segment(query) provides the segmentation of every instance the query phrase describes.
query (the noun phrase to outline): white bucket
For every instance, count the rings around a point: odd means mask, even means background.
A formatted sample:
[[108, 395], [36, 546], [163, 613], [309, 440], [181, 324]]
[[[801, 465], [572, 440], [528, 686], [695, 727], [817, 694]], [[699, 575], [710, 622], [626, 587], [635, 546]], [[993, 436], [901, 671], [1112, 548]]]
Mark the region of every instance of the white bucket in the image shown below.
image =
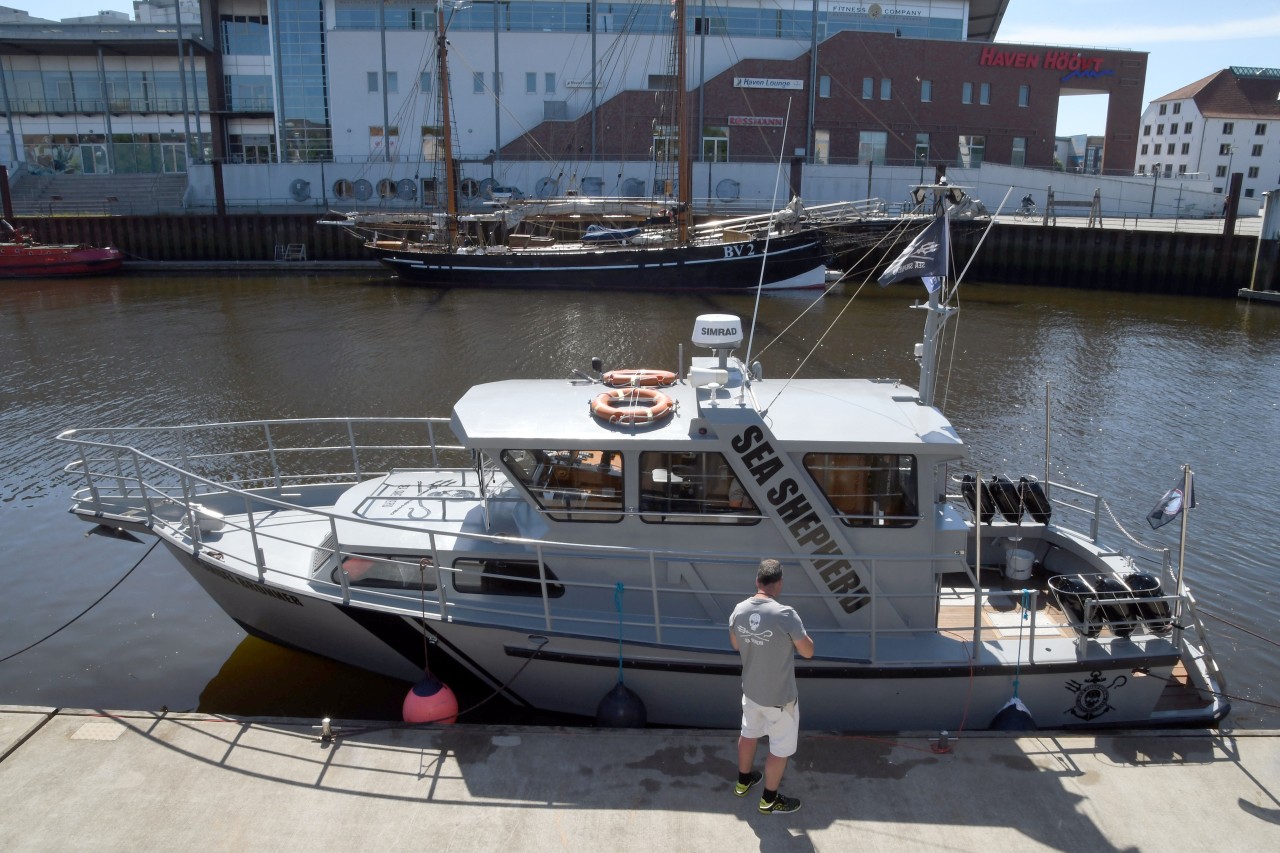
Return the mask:
[[1006, 568], [1005, 573], [1006, 577], [1016, 580], [1025, 580], [1031, 577], [1034, 554], [1030, 551], [1022, 549], [1009, 549], [1006, 553]]

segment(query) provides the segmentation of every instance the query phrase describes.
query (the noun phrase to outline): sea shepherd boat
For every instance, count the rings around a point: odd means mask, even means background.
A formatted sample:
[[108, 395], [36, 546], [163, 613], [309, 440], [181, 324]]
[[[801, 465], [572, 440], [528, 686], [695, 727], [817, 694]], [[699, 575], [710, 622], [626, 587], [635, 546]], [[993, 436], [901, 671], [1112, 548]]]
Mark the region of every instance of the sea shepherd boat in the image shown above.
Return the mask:
[[[87, 522], [155, 534], [229, 616], [254, 635], [408, 681], [420, 679], [430, 656], [448, 655], [513, 704], [590, 716], [620, 680], [642, 702], [650, 724], [733, 728], [739, 720], [740, 662], [727, 637], [729, 613], [752, 590], [758, 560], [774, 556], [786, 565], [786, 600], [800, 612], [818, 653], [796, 667], [805, 727], [839, 730], [928, 730], [997, 727], [1011, 717], [1041, 728], [1211, 723], [1227, 712], [1222, 679], [1176, 560], [1144, 564], [1100, 540], [1100, 498], [1074, 487], [1034, 479], [977, 476], [956, 429], [933, 404], [934, 370], [944, 325], [955, 310], [955, 286], [943, 277], [928, 298], [919, 391], [892, 379], [766, 379], [760, 366], [740, 356], [745, 324], [729, 314], [696, 317], [691, 343], [703, 351], [672, 369], [603, 370], [597, 360], [564, 379], [495, 381], [472, 387], [445, 417], [276, 420], [158, 428], [70, 430], [58, 436], [78, 454], [66, 469], [80, 481], [71, 510]], [[887, 274], [926, 273], [937, 240], [915, 241]]]

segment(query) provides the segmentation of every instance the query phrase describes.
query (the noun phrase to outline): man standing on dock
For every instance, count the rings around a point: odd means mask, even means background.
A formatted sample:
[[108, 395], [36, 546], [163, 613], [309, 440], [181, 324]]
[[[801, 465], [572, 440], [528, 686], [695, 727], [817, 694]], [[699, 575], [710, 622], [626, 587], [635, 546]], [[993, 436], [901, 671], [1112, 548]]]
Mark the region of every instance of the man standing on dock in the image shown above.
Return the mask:
[[[742, 719], [738, 750], [738, 779], [734, 793], [741, 798], [757, 783], [764, 779], [764, 789], [758, 808], [762, 814], [795, 812], [800, 808], [800, 800], [782, 796], [778, 790], [789, 758], [797, 749], [799, 725], [798, 695], [794, 672], [794, 653], [810, 659], [814, 654], [814, 645], [795, 610], [777, 601], [782, 585], [782, 566], [776, 559], [761, 560], [756, 577], [757, 593], [737, 605], [730, 619], [730, 642], [742, 657]], [[759, 739], [765, 736], [769, 738], [769, 751], [763, 774], [752, 768]]]

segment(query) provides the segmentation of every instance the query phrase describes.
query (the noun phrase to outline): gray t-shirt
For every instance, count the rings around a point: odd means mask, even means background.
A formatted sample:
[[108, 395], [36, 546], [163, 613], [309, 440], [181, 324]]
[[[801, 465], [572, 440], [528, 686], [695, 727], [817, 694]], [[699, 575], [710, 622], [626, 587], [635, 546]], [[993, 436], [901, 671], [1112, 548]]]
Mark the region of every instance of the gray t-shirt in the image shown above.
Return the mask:
[[737, 640], [743, 663], [742, 689], [745, 696], [762, 706], [782, 706], [797, 698], [794, 670], [794, 639], [806, 636], [802, 621], [794, 609], [771, 598], [752, 597], [738, 604], [730, 618], [730, 626]]

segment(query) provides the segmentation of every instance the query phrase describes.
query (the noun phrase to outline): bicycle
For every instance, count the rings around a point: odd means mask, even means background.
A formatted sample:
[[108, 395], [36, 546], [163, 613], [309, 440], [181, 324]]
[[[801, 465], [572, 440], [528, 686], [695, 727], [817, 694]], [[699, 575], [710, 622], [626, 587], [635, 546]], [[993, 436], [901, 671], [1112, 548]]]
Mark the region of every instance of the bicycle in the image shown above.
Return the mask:
[[1024, 205], [1015, 210], [1015, 217], [1019, 220], [1025, 221], [1037, 218], [1038, 210], [1035, 204]]

